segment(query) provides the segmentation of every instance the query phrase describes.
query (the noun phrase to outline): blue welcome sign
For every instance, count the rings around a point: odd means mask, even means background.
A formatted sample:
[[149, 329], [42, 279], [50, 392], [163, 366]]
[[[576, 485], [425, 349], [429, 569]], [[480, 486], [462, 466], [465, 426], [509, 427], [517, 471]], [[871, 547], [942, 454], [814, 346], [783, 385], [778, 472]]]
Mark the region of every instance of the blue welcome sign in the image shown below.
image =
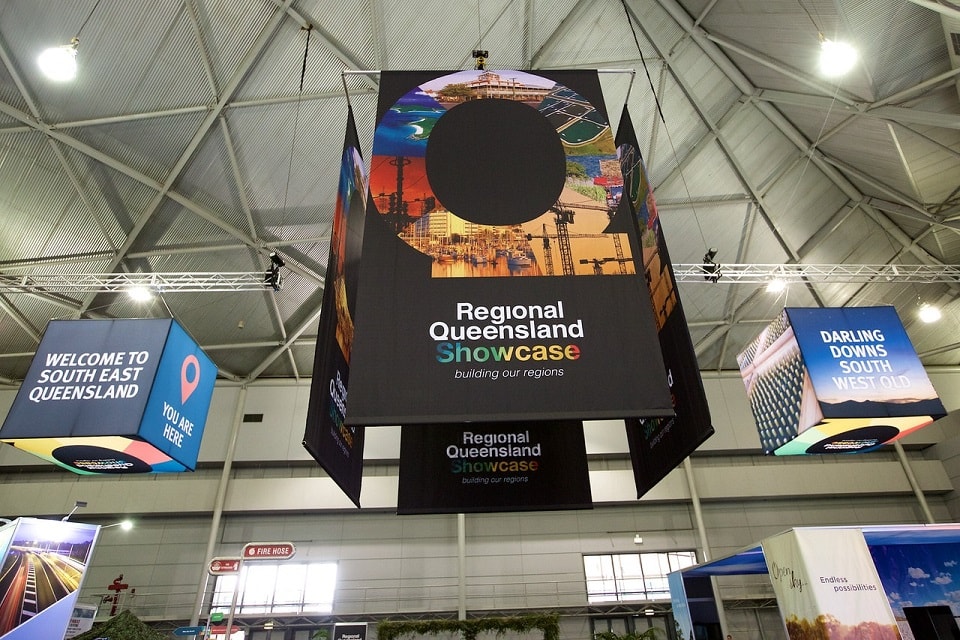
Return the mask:
[[126, 319], [122, 320], [75, 320], [51, 321], [0, 432], [0, 440], [80, 474], [170, 472], [194, 470], [218, 368], [174, 319]]

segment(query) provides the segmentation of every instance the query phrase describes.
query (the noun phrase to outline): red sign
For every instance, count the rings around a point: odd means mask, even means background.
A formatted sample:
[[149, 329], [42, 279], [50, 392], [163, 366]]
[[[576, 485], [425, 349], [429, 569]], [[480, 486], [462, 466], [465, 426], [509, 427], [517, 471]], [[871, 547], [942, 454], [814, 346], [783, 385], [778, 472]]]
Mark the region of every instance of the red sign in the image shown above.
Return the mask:
[[208, 567], [208, 573], [211, 575], [222, 575], [239, 573], [242, 559], [238, 557], [220, 557], [212, 559]]
[[265, 559], [274, 560], [285, 560], [293, 557], [296, 550], [294, 544], [290, 542], [275, 542], [271, 543], [249, 543], [244, 546], [242, 554], [245, 560]]

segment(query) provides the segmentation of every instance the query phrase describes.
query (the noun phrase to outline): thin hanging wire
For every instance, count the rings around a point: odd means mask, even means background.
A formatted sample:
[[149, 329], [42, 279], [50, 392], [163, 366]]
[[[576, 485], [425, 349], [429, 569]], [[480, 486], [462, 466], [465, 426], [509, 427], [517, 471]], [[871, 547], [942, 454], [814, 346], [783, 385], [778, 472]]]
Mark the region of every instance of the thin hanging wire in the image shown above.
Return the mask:
[[664, 130], [671, 148], [681, 181], [691, 208], [705, 251], [709, 251], [710, 249], [705, 236], [690, 190], [673, 141], [669, 126], [667, 124], [641, 48], [634, 24], [625, 0], [621, 0], [642, 64], [653, 96], [656, 104], [660, 119], [664, 126]]
[[86, 25], [99, 5], [102, 0], [96, 0], [96, 1], [84, 20], [83, 21], [80, 26], [71, 42], [78, 43], [80, 35], [83, 29]]
[[294, 125], [289, 157], [287, 174], [282, 207], [283, 215], [283, 226], [286, 227], [286, 220], [288, 199], [292, 173], [292, 169], [299, 124], [300, 115], [309, 48], [310, 37], [312, 32], [312, 23], [306, 27], [307, 35], [302, 64], [299, 85], [298, 97], [296, 103]]
[[[821, 27], [811, 14], [810, 12], [803, 3], [802, 0], [798, 0], [798, 4], [807, 16], [815, 28], [820, 38], [823, 39], [824, 35]], [[818, 16], [819, 19], [819, 13]]]

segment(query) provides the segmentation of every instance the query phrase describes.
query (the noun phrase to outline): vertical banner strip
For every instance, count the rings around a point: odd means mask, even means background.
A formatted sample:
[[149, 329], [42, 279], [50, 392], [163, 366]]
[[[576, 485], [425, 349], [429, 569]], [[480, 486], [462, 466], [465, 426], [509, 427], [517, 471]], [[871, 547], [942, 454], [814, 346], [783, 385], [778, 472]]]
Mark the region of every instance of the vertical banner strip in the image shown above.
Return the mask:
[[865, 637], [899, 640], [900, 634], [877, 571], [862, 532], [858, 529], [795, 529], [762, 541], [762, 547], [773, 586], [790, 640], [802, 640], [812, 637], [834, 640]]
[[620, 207], [629, 207], [632, 218], [638, 227], [644, 270], [657, 327], [659, 340], [675, 415], [667, 418], [629, 418], [625, 421], [638, 497], [642, 496], [714, 433], [696, 356], [688, 329], [664, 235], [630, 115], [625, 105], [621, 116], [616, 142], [624, 183]]
[[350, 107], [343, 149], [337, 202], [332, 229], [321, 315], [303, 445], [351, 500], [359, 507], [362, 478], [364, 427], [345, 425], [346, 407], [354, 329], [356, 294], [367, 192], [367, 177], [362, 158], [352, 109]]
[[348, 423], [369, 426], [405, 424], [658, 417], [673, 414], [632, 219], [617, 207], [623, 181], [597, 71], [474, 71], [383, 72], [371, 155], [368, 199]]

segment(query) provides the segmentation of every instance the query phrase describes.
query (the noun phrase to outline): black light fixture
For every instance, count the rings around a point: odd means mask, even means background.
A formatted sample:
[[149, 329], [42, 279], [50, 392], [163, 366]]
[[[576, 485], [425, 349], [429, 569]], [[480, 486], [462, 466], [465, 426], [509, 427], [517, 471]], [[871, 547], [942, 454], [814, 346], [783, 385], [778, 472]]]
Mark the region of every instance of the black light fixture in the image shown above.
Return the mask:
[[486, 50], [481, 50], [477, 49], [472, 51], [472, 56], [475, 60], [475, 70], [485, 70], [486, 63], [486, 59], [490, 53]]
[[87, 501], [76, 501], [74, 506], [68, 514], [64, 516], [61, 520], [65, 522], [69, 520], [69, 519], [79, 508], [83, 508], [87, 506]]
[[265, 273], [264, 278], [264, 284], [275, 291], [279, 291], [282, 286], [282, 277], [279, 270], [286, 265], [282, 258], [275, 252], [270, 253], [271, 264]]
[[715, 283], [719, 280], [722, 275], [720, 271], [720, 266], [713, 261], [719, 250], [711, 246], [704, 255], [702, 260], [703, 264], [702, 267], [704, 274], [704, 280]]

